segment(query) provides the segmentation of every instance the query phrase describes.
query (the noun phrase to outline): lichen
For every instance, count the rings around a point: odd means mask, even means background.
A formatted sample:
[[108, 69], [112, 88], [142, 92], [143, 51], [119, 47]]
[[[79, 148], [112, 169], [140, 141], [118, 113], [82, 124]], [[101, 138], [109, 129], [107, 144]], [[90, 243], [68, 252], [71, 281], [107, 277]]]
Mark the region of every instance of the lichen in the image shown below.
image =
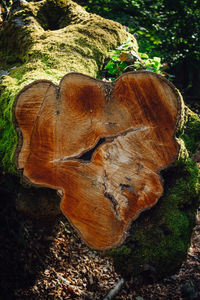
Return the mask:
[[[150, 280], [160, 279], [165, 276], [176, 272], [186, 257], [188, 249], [190, 245], [192, 229], [195, 223], [195, 215], [199, 199], [199, 172], [195, 162], [189, 159], [181, 159], [178, 161], [162, 174], [164, 179], [164, 194], [160, 199], [157, 205], [149, 211], [142, 214], [139, 219], [132, 224], [131, 232], [124, 245], [116, 249], [110, 250], [107, 254], [113, 257], [115, 268], [125, 277], [129, 276], [140, 275], [147, 278], [147, 272]], [[145, 269], [145, 266], [149, 266], [148, 270]]]
[[[87, 13], [82, 7], [69, 0], [43, 0], [39, 1], [21, 1], [18, 7], [12, 7], [8, 21], [4, 27], [0, 32], [0, 57], [1, 55], [0, 69], [8, 71], [8, 75], [1, 77], [0, 84], [0, 105], [1, 109], [0, 116], [0, 168], [9, 173], [16, 173], [14, 158], [14, 154], [17, 143], [17, 135], [13, 126], [12, 113], [14, 100], [17, 94], [24, 86], [37, 79], [47, 79], [57, 84], [64, 75], [69, 72], [74, 71], [96, 77], [102, 66], [109, 50], [114, 48], [128, 38], [134, 39], [131, 35], [126, 32], [125, 27], [113, 21], [104, 19], [99, 16]], [[50, 19], [57, 23], [54, 27], [49, 28], [49, 23], [44, 23]], [[137, 44], [135, 40], [135, 49], [137, 52]], [[60, 13], [62, 13], [62, 17], [60, 20]]]

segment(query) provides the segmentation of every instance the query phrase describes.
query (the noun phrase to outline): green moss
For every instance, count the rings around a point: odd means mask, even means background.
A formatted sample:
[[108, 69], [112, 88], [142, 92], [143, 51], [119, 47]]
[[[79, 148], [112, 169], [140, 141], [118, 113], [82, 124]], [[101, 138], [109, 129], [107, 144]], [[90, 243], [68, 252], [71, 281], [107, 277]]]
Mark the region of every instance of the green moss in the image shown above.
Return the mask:
[[[163, 196], [159, 201], [157, 205], [149, 211], [142, 214], [140, 218], [133, 223], [130, 236], [127, 239], [125, 245], [119, 248], [110, 250], [109, 253], [113, 258], [116, 269], [125, 276], [137, 275], [141, 273], [146, 276], [145, 265], [151, 266], [148, 271], [151, 279], [158, 279], [175, 272], [180, 266], [186, 257], [190, 242], [192, 229], [195, 223], [195, 215], [199, 199], [199, 172], [196, 164], [191, 159], [183, 160], [181, 159], [166, 171], [162, 173], [165, 181], [165, 191]], [[154, 269], [156, 272], [149, 272]]]
[[197, 114], [193, 112], [188, 108], [186, 106], [186, 114], [184, 127], [184, 131], [182, 135], [180, 136], [181, 138], [185, 143], [186, 147], [188, 150], [190, 155], [194, 154], [200, 144], [200, 119]]
[[[104, 62], [109, 50], [115, 47], [131, 36], [126, 32], [124, 27], [117, 23], [88, 13], [77, 4], [69, 0], [58, 1], [48, 0], [22, 2], [17, 10], [13, 10], [6, 25], [0, 32], [0, 69], [6, 70], [9, 74], [1, 78], [0, 85], [0, 105], [1, 109], [0, 116], [0, 156], [1, 154], [0, 166], [4, 171], [15, 173], [14, 154], [17, 143], [17, 136], [13, 126], [12, 113], [14, 100], [17, 94], [24, 86], [37, 79], [47, 79], [57, 84], [66, 73], [73, 71], [80, 72], [91, 76], [96, 77]], [[48, 24], [53, 21], [55, 26]], [[135, 41], [135, 50], [137, 50], [137, 44]]]
[[5, 79], [4, 84], [8, 84], [9, 88], [9, 89], [5, 88], [5, 86], [1, 86], [0, 93], [0, 105], [1, 109], [0, 114], [0, 156], [1, 158], [0, 163], [0, 167], [4, 170], [6, 170], [11, 173], [16, 173], [16, 171], [14, 163], [14, 153], [16, 148], [17, 142], [17, 135], [13, 125], [12, 118], [12, 108], [14, 100], [14, 95], [20, 90], [15, 88], [13, 90], [13, 85], [16, 81], [14, 79], [8, 80], [9, 76], [5, 76]]

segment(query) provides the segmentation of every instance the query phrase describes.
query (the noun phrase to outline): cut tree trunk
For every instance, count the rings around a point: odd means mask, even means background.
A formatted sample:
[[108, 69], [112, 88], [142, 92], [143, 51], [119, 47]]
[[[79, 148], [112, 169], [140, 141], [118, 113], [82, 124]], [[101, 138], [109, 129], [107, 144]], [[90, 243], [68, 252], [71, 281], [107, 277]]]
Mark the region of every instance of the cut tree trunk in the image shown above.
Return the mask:
[[[170, 83], [161, 77], [149, 72], [130, 73], [123, 75], [113, 83], [106, 83], [84, 75], [71, 73], [63, 77], [68, 72], [78, 72], [96, 77], [101, 71], [109, 50], [114, 49], [128, 39], [133, 41], [133, 51], [137, 53], [137, 44], [132, 35], [126, 32], [125, 27], [117, 23], [86, 12], [83, 8], [70, 0], [58, 0], [22, 1], [15, 0], [9, 15], [0, 32], [0, 171], [4, 179], [13, 174], [25, 178], [30, 185], [21, 184], [17, 188], [17, 207], [28, 215], [34, 216], [41, 221], [53, 216], [53, 221], [60, 212], [60, 198], [62, 211], [79, 232], [86, 243], [95, 249], [112, 249], [105, 252], [113, 257], [115, 269], [124, 277], [142, 275], [159, 278], [173, 273], [180, 267], [187, 254], [191, 239], [192, 229], [195, 223], [195, 215], [199, 194], [199, 172], [197, 166], [191, 159], [199, 144], [200, 122], [199, 117], [185, 107], [185, 116], [181, 108], [179, 93]], [[174, 138], [179, 120], [181, 124], [178, 129], [178, 138]], [[16, 116], [13, 121], [13, 110], [14, 104]], [[151, 207], [152, 209], [142, 213], [141, 212]], [[125, 240], [128, 229], [130, 234]], [[119, 248], [111, 248], [121, 244]], [[178, 160], [173, 164], [179, 154]]]
[[132, 40], [134, 46], [134, 50], [137, 51], [137, 43], [132, 35], [126, 32], [125, 27], [113, 21], [104, 19], [99, 16], [87, 13], [82, 7], [69, 0], [62, 1], [50, 0], [30, 1], [15, 1], [11, 9], [8, 20], [0, 31], [0, 76], [1, 80], [0, 85], [0, 151], [1, 157], [0, 168], [9, 173], [17, 174], [14, 162], [14, 154], [17, 142], [17, 136], [12, 124], [12, 111], [14, 100], [19, 91], [26, 85], [37, 79], [43, 79], [50, 80], [57, 84], [63, 76], [70, 72], [80, 72], [95, 77], [102, 69], [105, 59], [109, 57], [107, 52], [128, 39]]
[[57, 189], [62, 195], [61, 209], [70, 222], [78, 231], [86, 243], [91, 247], [97, 249], [105, 249], [119, 245], [123, 242], [132, 220], [136, 219], [141, 212], [155, 205], [158, 200], [163, 193], [163, 189], [160, 171], [169, 166], [178, 157], [179, 147], [174, 137], [181, 111], [181, 100], [178, 92], [166, 79], [151, 72], [141, 71], [124, 74], [113, 83], [108, 83], [77, 73], [70, 73], [63, 77], [59, 86], [44, 80], [34, 82], [23, 89], [16, 99], [15, 107], [16, 127], [19, 134], [19, 143], [16, 156], [17, 168], [23, 170], [24, 177], [33, 184]]

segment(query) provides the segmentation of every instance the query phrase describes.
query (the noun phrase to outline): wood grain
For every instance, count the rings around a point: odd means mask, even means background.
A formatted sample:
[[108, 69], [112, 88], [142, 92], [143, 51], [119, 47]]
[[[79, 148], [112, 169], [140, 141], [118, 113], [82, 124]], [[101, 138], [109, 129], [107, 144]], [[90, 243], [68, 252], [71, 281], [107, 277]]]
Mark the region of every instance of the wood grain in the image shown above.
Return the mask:
[[16, 99], [15, 108], [16, 127], [19, 132], [19, 144], [16, 154], [16, 163], [18, 168], [23, 170], [23, 175], [33, 184], [50, 187], [54, 189], [62, 190], [61, 208], [63, 213], [77, 230], [85, 242], [92, 248], [104, 250], [118, 245], [124, 241], [131, 222], [138, 217], [141, 212], [155, 205], [163, 192], [162, 180], [159, 172], [176, 160], [179, 148], [175, 138], [175, 133], [179, 118], [181, 107], [180, 96], [172, 84], [162, 77], [151, 72], [139, 71], [124, 74], [113, 83], [104, 82], [78, 73], [70, 73], [63, 77], [58, 87], [48, 81], [37, 81], [26, 87], [20, 92]]

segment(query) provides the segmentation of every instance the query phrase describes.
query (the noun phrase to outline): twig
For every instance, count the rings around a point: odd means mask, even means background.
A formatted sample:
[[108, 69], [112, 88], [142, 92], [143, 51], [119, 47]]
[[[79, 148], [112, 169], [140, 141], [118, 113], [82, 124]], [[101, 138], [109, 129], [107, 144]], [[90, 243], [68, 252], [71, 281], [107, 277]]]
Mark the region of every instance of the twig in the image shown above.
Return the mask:
[[199, 263], [200, 261], [200, 260], [197, 256], [190, 253], [188, 253], [188, 257], [189, 256], [194, 259], [198, 261]]
[[57, 273], [55, 272], [57, 276], [60, 280], [62, 280], [63, 283], [67, 286], [71, 286], [71, 285], [70, 281], [69, 281]]
[[80, 295], [85, 296], [86, 294], [81, 290], [75, 286], [71, 284], [69, 280], [65, 279], [64, 277], [60, 275], [54, 270], [55, 273], [58, 278], [59, 279], [60, 279], [67, 288], [72, 294], [80, 296]]
[[114, 288], [112, 288], [109, 292], [103, 299], [104, 300], [110, 300], [114, 298], [121, 290], [125, 282], [125, 281], [123, 278], [119, 280], [119, 281]]

